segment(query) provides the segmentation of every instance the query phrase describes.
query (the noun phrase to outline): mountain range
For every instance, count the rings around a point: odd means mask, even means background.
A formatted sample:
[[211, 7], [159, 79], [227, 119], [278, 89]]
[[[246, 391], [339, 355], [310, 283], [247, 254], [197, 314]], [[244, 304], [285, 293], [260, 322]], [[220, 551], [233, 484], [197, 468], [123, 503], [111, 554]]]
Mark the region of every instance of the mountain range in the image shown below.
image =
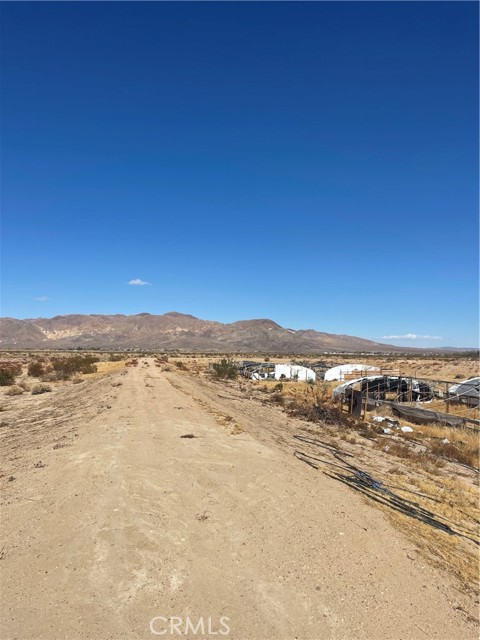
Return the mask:
[[297, 330], [282, 327], [270, 319], [243, 320], [227, 324], [197, 318], [191, 315], [173, 312], [160, 315], [142, 313], [135, 315], [96, 315], [63, 315], [50, 318], [24, 319], [0, 318], [0, 348], [35, 349], [101, 348], [110, 349], [141, 349], [221, 352], [316, 353], [324, 351], [370, 351], [393, 352], [409, 351], [404, 347], [397, 347], [357, 337], [319, 332], [311, 329]]

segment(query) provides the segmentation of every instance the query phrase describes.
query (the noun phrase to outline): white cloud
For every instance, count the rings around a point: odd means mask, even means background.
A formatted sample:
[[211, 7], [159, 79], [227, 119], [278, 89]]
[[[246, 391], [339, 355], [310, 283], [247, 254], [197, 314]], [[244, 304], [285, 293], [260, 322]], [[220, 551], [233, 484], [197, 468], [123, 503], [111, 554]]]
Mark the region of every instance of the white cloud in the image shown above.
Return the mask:
[[129, 285], [139, 286], [150, 285], [151, 283], [144, 281], [138, 278], [137, 279], [133, 279], [128, 282]]
[[406, 340], [415, 340], [419, 339], [421, 340], [425, 339], [430, 340], [442, 340], [443, 338], [439, 336], [423, 335], [419, 335], [411, 333], [401, 335], [388, 335], [382, 336], [382, 339], [388, 339], [386, 340], [394, 339], [399, 340], [397, 339]]
[[35, 296], [33, 299], [40, 302], [44, 302], [49, 300], [50, 298], [46, 296]]

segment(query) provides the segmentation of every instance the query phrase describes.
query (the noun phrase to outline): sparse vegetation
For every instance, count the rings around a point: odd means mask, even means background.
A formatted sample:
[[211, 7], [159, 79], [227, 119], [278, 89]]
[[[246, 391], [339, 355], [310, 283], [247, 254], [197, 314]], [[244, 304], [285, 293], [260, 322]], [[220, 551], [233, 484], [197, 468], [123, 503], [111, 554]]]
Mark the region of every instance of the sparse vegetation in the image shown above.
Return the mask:
[[232, 380], [238, 378], [238, 370], [235, 361], [229, 358], [222, 358], [220, 362], [213, 364], [213, 368], [214, 376], [218, 379], [223, 379]]
[[456, 461], [470, 466], [477, 467], [479, 466], [478, 446], [478, 438], [476, 447], [469, 446], [469, 444], [465, 442], [464, 444], [439, 441], [433, 443], [430, 448], [431, 453], [446, 459]]
[[19, 363], [9, 362], [11, 363], [0, 363], [0, 386], [9, 386], [15, 383], [16, 377], [22, 373], [22, 365]]
[[12, 385], [5, 391], [5, 395], [10, 396], [15, 396], [20, 395], [24, 393], [24, 389], [19, 385]]
[[37, 395], [49, 392], [53, 391], [52, 390], [51, 386], [50, 386], [46, 384], [37, 384], [39, 385], [34, 386], [31, 392], [32, 395]]
[[87, 374], [96, 372], [98, 367], [94, 364], [100, 360], [97, 356], [87, 355], [75, 355], [70, 357], [53, 359], [51, 364], [56, 375], [56, 380], [67, 380], [71, 378], [73, 374], [78, 373]]
[[285, 399], [281, 392], [275, 392], [271, 394], [270, 399], [269, 397], [270, 402], [277, 404], [284, 405], [285, 401]]
[[3, 369], [0, 369], [0, 386], [6, 386], [13, 385], [15, 381], [15, 377], [16, 377], [13, 371], [9, 369], [5, 368], [1, 368]]
[[28, 365], [28, 367], [27, 372], [29, 376], [39, 378], [45, 375], [45, 371], [44, 367], [42, 363], [36, 360], [32, 362]]
[[351, 428], [355, 426], [355, 420], [347, 414], [340, 411], [337, 407], [333, 407], [325, 403], [309, 402], [308, 400], [294, 399], [288, 406], [286, 410], [288, 414], [297, 417], [313, 422], [321, 422], [327, 425], [341, 426]]
[[183, 362], [179, 360], [175, 361], [174, 362], [174, 363], [178, 370], [179, 369], [185, 371], [189, 370], [188, 369], [187, 365]]

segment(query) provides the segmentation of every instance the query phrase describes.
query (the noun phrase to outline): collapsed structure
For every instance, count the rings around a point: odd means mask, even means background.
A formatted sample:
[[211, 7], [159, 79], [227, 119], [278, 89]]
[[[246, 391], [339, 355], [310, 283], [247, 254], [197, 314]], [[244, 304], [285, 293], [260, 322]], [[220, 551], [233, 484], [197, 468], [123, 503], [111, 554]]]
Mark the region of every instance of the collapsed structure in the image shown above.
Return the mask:
[[345, 382], [334, 389], [333, 396], [335, 399], [340, 397], [348, 391], [356, 387], [364, 394], [368, 392], [370, 398], [381, 400], [385, 400], [387, 394], [394, 394], [396, 402], [427, 402], [433, 400], [434, 396], [434, 390], [428, 383], [413, 378], [394, 376], [366, 376]]
[[463, 381], [450, 387], [448, 395], [453, 396], [453, 400], [461, 404], [465, 404], [470, 407], [478, 407], [480, 404], [480, 377], [475, 377]]
[[244, 367], [243, 374], [245, 377], [249, 377], [254, 380], [268, 380], [268, 379], [281, 381], [286, 380], [309, 382], [315, 382], [316, 378], [315, 372], [311, 369], [305, 366], [287, 363], [283, 364], [265, 363], [251, 365]]

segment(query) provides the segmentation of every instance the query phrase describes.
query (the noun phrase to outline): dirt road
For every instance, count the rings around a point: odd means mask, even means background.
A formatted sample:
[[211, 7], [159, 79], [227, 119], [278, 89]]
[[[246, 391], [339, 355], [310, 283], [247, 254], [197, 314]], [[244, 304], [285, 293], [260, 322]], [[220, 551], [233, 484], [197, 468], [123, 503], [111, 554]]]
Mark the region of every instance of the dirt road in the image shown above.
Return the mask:
[[[422, 639], [437, 638], [446, 640], [476, 638], [476, 629], [455, 606], [456, 592], [445, 576], [419, 560], [412, 545], [393, 528], [383, 514], [341, 484], [317, 473], [240, 425], [220, 424], [212, 408], [175, 386], [175, 374], [162, 373], [150, 363], [146, 366], [56, 390], [51, 394], [29, 397], [14, 421], [1, 427], [3, 449], [1, 574], [2, 640], [142, 638], [169, 637], [226, 637], [232, 640]], [[195, 626], [203, 619], [204, 631], [184, 633], [187, 617]]]

